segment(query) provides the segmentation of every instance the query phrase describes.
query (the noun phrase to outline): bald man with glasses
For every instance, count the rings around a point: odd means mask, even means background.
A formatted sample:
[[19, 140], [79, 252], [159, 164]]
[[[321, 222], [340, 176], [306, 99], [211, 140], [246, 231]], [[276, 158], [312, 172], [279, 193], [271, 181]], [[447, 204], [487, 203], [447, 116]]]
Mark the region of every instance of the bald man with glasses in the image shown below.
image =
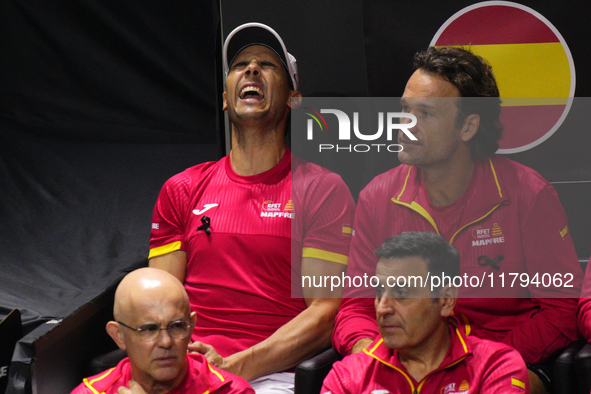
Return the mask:
[[128, 357], [124, 359], [115, 367], [95, 376], [85, 379], [71, 394], [115, 393], [124, 394], [196, 393], [225, 394], [255, 393], [245, 380], [210, 365], [204, 356], [199, 354], [187, 354], [187, 349], [196, 320], [196, 312], [191, 312], [188, 297], [182, 284], [173, 276], [165, 271], [153, 268], [142, 268], [127, 275], [118, 286], [115, 296], [114, 311], [115, 321], [108, 322], [106, 328], [107, 332], [120, 348], [127, 351]]

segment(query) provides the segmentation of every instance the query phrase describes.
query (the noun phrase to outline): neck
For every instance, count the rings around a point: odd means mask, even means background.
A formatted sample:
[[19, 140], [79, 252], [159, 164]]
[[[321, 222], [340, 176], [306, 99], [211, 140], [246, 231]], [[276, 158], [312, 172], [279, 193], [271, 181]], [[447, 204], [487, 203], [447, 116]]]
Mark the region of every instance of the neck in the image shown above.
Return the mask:
[[283, 127], [266, 130], [245, 127], [239, 128], [233, 124], [232, 127], [232, 149], [230, 153], [230, 157], [232, 168], [237, 174], [245, 176], [260, 174], [272, 168], [279, 163], [285, 152], [285, 124]]
[[[154, 381], [148, 382], [142, 382], [136, 381], [142, 388], [146, 394], [164, 394], [169, 392], [175, 389], [179, 385], [182, 380], [176, 380], [172, 382], [158, 382]], [[182, 377], [184, 378], [185, 372]]]
[[474, 162], [469, 155], [446, 165], [429, 168], [421, 168], [424, 183], [432, 203], [436, 206], [443, 206], [448, 205], [454, 202], [463, 194], [471, 180], [474, 166]]
[[450, 345], [450, 333], [447, 324], [443, 319], [441, 324], [433, 334], [428, 337], [426, 341], [417, 347], [410, 349], [402, 350], [398, 351], [399, 359], [411, 376], [419, 383], [427, 374], [439, 367], [446, 355]]
[[184, 379], [188, 372], [186, 365], [182, 372], [177, 377], [172, 380], [168, 381], [157, 381], [144, 373], [134, 373], [134, 369], [132, 366], [132, 380], [133, 380], [142, 387], [146, 394], [164, 394], [169, 392], [175, 389]]

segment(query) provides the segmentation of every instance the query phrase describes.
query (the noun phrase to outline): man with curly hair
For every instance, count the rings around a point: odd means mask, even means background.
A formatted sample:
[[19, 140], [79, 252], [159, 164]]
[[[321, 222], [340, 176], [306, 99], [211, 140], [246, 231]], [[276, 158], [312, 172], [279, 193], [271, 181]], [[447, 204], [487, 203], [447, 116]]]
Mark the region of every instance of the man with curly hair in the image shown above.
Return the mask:
[[[417, 116], [417, 125], [409, 129], [418, 140], [412, 140], [400, 131], [398, 140], [403, 149], [399, 154], [401, 165], [373, 179], [360, 194], [355, 217], [348, 275], [373, 274], [378, 259], [372, 254], [385, 239], [405, 231], [429, 231], [438, 233], [459, 250], [461, 256], [460, 273], [480, 278], [515, 273], [539, 274], [559, 272], [573, 274], [572, 287], [559, 289], [533, 285], [500, 287], [500, 282], [488, 290], [462, 287], [454, 313], [463, 320], [469, 334], [507, 344], [518, 350], [529, 367], [531, 392], [543, 392], [551, 387], [547, 360], [578, 337], [575, 313], [582, 275], [567, 224], [565, 212], [552, 185], [532, 169], [495, 154], [501, 134], [499, 91], [490, 65], [480, 57], [460, 48], [431, 48], [415, 56], [415, 71], [408, 81], [401, 100], [402, 110]], [[336, 321], [332, 344], [344, 355], [361, 351], [378, 335], [372, 298], [376, 294], [370, 289], [348, 288]]]

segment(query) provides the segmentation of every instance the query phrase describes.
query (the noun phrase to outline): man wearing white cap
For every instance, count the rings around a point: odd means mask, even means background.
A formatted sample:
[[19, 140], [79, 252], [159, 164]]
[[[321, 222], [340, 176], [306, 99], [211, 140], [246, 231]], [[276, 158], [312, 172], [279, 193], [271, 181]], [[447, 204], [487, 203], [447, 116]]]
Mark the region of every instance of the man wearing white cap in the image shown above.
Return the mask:
[[166, 269], [184, 282], [198, 320], [189, 349], [205, 354], [213, 364], [249, 380], [256, 392], [293, 392], [293, 367], [329, 346], [334, 318], [340, 303], [340, 294], [333, 294], [325, 288], [302, 287], [302, 276], [339, 275], [346, 269], [354, 206], [350, 192], [339, 176], [318, 166], [294, 157], [284, 143], [291, 109], [299, 97], [296, 59], [288, 53], [282, 40], [274, 30], [264, 24], [250, 23], [237, 28], [227, 37], [223, 50], [223, 64], [228, 77], [222, 103], [232, 123], [232, 151], [219, 161], [197, 165], [171, 178], [163, 187], [154, 210], [150, 247], [150, 266]]

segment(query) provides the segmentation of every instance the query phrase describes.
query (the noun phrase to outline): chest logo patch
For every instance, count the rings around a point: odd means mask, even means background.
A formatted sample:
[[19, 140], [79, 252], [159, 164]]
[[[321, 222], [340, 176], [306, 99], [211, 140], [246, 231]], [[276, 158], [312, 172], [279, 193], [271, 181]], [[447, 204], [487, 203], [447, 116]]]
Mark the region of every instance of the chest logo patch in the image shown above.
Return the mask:
[[463, 380], [459, 386], [455, 383], [451, 383], [445, 386], [440, 389], [439, 393], [444, 394], [469, 394], [469, 385], [467, 381]]
[[261, 209], [261, 217], [281, 217], [293, 219], [295, 218], [295, 213], [293, 212], [293, 208], [291, 200], [290, 200], [285, 204], [275, 202], [271, 200], [267, 200], [263, 202]]
[[471, 233], [473, 238], [472, 246], [484, 246], [492, 244], [503, 243], [505, 242], [505, 237], [498, 223], [494, 223], [493, 226], [488, 228], [480, 226], [476, 226], [472, 227]]

